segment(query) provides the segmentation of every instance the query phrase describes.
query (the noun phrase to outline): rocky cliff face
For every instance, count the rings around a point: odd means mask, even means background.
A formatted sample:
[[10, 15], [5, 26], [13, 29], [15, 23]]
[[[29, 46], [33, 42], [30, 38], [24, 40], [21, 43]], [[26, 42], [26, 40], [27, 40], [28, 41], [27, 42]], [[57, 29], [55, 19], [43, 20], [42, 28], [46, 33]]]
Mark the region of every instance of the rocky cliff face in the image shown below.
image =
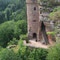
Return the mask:
[[46, 24], [50, 24], [53, 25], [52, 21], [49, 19], [49, 15], [53, 10], [53, 8], [49, 6], [47, 6], [47, 2], [45, 3], [40, 2], [40, 21], [44, 21]]
[[[51, 4], [51, 0], [47, 1], [49, 0], [43, 0], [41, 1], [40, 2], [40, 21], [44, 21], [46, 24], [50, 24], [51, 26], [51, 28], [54, 32], [55, 28], [55, 26], [58, 30], [58, 31], [56, 35], [59, 39], [60, 37], [60, 30], [59, 32], [60, 28], [60, 24], [55, 25], [55, 22], [57, 21], [50, 20], [49, 15], [52, 11], [53, 13], [53, 9], [58, 6], [60, 5], [60, 0], [53, 0], [55, 1], [52, 0], [52, 2]], [[50, 3], [48, 2], [50, 1]], [[59, 20], [58, 22], [60, 22]]]

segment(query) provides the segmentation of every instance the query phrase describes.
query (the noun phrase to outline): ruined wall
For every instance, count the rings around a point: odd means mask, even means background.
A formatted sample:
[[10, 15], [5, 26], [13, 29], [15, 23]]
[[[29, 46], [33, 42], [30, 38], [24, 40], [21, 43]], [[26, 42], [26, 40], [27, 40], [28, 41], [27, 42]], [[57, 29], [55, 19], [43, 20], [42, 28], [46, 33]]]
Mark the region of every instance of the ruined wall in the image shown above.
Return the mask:
[[[49, 15], [53, 10], [53, 8], [48, 6], [47, 7], [47, 2], [45, 3], [40, 2], [40, 21], [43, 21], [46, 27], [46, 33], [51, 32], [55, 31], [54, 30], [54, 24], [52, 20], [50, 20]], [[56, 37], [51, 34], [46, 34], [48, 35], [48, 39], [50, 44], [54, 44], [55, 38]]]
[[[59, 31], [55, 34], [55, 38], [56, 36], [59, 40], [60, 38], [60, 20], [57, 21], [50, 20], [49, 15], [52, 11], [53, 13], [53, 9], [58, 6], [60, 6], [59, 3], [60, 5], [60, 0], [56, 0], [57, 4], [55, 4], [51, 7], [52, 6], [46, 6], [48, 5], [45, 1], [45, 3], [40, 2], [40, 19], [42, 22], [43, 20], [45, 24], [50, 26], [51, 27], [47, 27], [51, 29], [52, 32], [53, 30], [53, 32], [57, 30]], [[59, 23], [57, 24], [55, 24], [55, 22]], [[52, 0], [52, 1], [53, 1], [54, 0]], [[57, 3], [57, 1], [58, 1], [58, 2]], [[44, 6], [44, 4], [45, 4], [45, 5]], [[53, 38], [54, 38], [54, 37], [53, 36]]]

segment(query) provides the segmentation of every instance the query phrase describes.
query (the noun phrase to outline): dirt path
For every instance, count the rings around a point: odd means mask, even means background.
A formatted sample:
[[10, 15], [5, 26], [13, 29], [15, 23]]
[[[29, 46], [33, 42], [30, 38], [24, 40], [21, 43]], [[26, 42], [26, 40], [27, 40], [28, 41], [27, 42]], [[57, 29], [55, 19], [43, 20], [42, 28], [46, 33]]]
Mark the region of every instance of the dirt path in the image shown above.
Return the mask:
[[48, 46], [43, 44], [39, 42], [37, 42], [33, 40], [29, 40], [30, 43], [26, 43], [26, 41], [24, 41], [24, 45], [37, 48], [44, 48], [48, 49]]

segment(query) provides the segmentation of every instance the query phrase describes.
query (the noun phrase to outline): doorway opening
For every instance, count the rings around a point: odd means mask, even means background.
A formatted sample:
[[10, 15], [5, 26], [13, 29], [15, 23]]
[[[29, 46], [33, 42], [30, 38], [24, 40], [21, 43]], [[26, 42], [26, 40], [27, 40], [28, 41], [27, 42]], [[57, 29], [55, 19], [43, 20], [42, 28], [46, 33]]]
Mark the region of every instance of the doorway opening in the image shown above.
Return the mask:
[[37, 34], [35, 33], [33, 33], [33, 38], [37, 38]]

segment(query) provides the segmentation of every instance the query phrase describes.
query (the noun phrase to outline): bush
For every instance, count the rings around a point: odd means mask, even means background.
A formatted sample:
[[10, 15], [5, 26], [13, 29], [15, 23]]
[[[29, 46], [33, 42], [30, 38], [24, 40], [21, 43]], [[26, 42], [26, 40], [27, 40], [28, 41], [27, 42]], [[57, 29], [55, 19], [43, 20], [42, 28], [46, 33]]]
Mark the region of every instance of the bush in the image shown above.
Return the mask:
[[0, 46], [0, 51], [4, 48]]
[[30, 48], [23, 45], [23, 41], [21, 39], [19, 43], [20, 48], [19, 49], [18, 54], [21, 55], [22, 60], [45, 60], [48, 52], [47, 51], [46, 49], [40, 48], [41, 49], [37, 48], [31, 48], [30, 46]]
[[21, 30], [20, 34], [21, 33], [22, 34], [26, 34], [27, 32], [27, 22], [24, 20], [20, 20], [22, 21], [17, 21], [16, 24], [17, 30], [19, 28], [18, 32], [19, 31]]
[[22, 40], [27, 40], [28, 38], [27, 34], [25, 35], [21, 35], [20, 38]]
[[56, 21], [60, 20], [60, 6], [59, 6], [55, 8], [54, 8], [53, 12], [50, 13], [50, 19], [53, 20], [58, 20]]
[[22, 34], [26, 34], [27, 30], [26, 21], [22, 20], [20, 21], [16, 21], [18, 22], [13, 21], [9, 21], [2, 24], [0, 24], [0, 46], [5, 47], [6, 47], [8, 42], [11, 42], [9, 41], [14, 39], [12, 38], [16, 38], [18, 40], [21, 38], [19, 36]]
[[47, 58], [45, 59], [48, 60], [60, 60], [60, 43], [58, 44], [57, 44], [49, 49]]
[[41, 48], [39, 49], [40, 48], [36, 49], [36, 48], [32, 50], [34, 51], [30, 51], [30, 53], [28, 57], [28, 60], [45, 60], [47, 55], [47, 50]]
[[15, 23], [12, 21], [8, 21], [10, 22], [6, 22], [2, 24], [0, 24], [0, 45], [4, 47], [6, 47], [7, 43], [11, 40], [13, 39], [14, 35], [14, 27]]
[[14, 50], [4, 49], [3, 49], [0, 54], [0, 60], [21, 60], [21, 57], [17, 55], [17, 54], [12, 51]]
[[[24, 46], [23, 41], [21, 40], [19, 41], [18, 45], [19, 45], [18, 55], [21, 55], [22, 60], [25, 60], [25, 56], [26, 56], [27, 59], [27, 56], [25, 55], [26, 49], [28, 47]], [[26, 53], [27, 54], [27, 53]]]
[[47, 32], [47, 34], [55, 35], [57, 33], [55, 32]]
[[8, 46], [11, 45], [17, 45], [18, 44], [18, 40], [15, 38], [13, 38], [9, 43], [8, 41]]
[[27, 33], [26, 35], [21, 35], [20, 38], [22, 40], [26, 40], [26, 43], [29, 43], [28, 37]]

